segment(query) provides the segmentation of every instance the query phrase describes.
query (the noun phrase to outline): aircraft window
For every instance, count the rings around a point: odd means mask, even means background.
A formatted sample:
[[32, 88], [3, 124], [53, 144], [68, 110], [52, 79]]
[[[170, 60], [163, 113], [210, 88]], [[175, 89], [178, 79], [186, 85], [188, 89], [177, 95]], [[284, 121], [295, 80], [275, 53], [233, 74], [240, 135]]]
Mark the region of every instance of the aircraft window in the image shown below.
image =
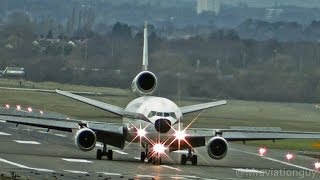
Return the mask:
[[164, 117], [166, 117], [170, 116], [170, 113], [164, 113]]
[[155, 111], [151, 111], [148, 116], [149, 118], [155, 116], [156, 114], [156, 112]]
[[157, 112], [156, 115], [159, 116], [163, 116], [163, 113], [161, 112]]
[[175, 119], [177, 119], [175, 113], [173, 112], [171, 112], [170, 115], [172, 117]]

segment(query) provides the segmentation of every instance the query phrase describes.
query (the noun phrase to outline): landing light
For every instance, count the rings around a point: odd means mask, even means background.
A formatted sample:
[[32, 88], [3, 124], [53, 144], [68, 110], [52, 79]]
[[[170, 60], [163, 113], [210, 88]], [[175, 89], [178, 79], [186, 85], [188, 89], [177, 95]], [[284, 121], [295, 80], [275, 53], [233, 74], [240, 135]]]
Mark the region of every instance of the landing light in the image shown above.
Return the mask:
[[315, 162], [317, 163], [314, 163], [315, 168], [318, 170], [320, 167], [320, 163], [319, 162]]
[[10, 107], [10, 105], [9, 104], [5, 104], [5, 108], [9, 109]]
[[43, 114], [43, 112], [44, 111], [40, 110], [40, 114]]
[[20, 105], [16, 105], [16, 109], [19, 110], [21, 110], [21, 106]]
[[291, 153], [287, 153], [286, 156], [286, 158], [288, 161], [293, 159], [294, 157], [295, 156]]
[[155, 144], [153, 148], [153, 150], [157, 153], [161, 154], [164, 153], [164, 152], [166, 149], [163, 144]]
[[184, 140], [186, 136], [185, 132], [183, 131], [175, 131], [175, 135], [174, 133], [175, 139], [180, 140]]
[[28, 107], [27, 110], [28, 112], [32, 112], [32, 108], [30, 107]]
[[147, 132], [146, 133], [145, 129], [138, 129], [137, 132], [138, 136], [142, 137], [146, 137], [145, 136]]
[[260, 147], [258, 151], [259, 151], [259, 155], [261, 156], [265, 156], [267, 152], [267, 149], [264, 147]]

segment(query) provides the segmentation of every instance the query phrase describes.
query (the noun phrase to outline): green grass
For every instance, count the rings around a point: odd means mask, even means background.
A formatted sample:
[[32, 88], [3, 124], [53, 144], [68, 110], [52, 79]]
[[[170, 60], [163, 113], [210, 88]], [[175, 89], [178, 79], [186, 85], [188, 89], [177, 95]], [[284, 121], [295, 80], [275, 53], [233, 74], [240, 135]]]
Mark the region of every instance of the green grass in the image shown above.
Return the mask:
[[[201, 112], [199, 117], [192, 125], [192, 127], [219, 128], [227, 128], [231, 126], [277, 127], [281, 127], [284, 130], [309, 131], [319, 131], [320, 113], [320, 109], [316, 108], [316, 104], [290, 103], [282, 103], [260, 102], [249, 101], [229, 100], [227, 105], [211, 109]], [[51, 93], [29, 92], [6, 90], [0, 90], [0, 103], [19, 104], [45, 110], [57, 112], [76, 118], [81, 119], [110, 122], [121, 122], [120, 118], [112, 114], [56, 94]], [[55, 89], [57, 87], [63, 90], [90, 91], [99, 92], [116, 92], [123, 93], [124, 96], [90, 96], [88, 97], [119, 106], [124, 107], [134, 98], [127, 90], [111, 88], [97, 87], [99, 88], [74, 85], [68, 85], [48, 82], [42, 83], [37, 83], [24, 81], [23, 84], [27, 87], [34, 85], [37, 88]], [[271, 141], [263, 141], [247, 142], [247, 144], [256, 146], [263, 145], [274, 148], [291, 149], [318, 150], [311, 145], [319, 141], [313, 140], [281, 140], [274, 143]], [[10, 80], [0, 80], [0, 86], [6, 86], [15, 87], [14, 84], [18, 85], [18, 81]], [[191, 122], [199, 113], [195, 113], [184, 117], [185, 124]], [[182, 106], [199, 103], [199, 101], [181, 101], [176, 103]]]

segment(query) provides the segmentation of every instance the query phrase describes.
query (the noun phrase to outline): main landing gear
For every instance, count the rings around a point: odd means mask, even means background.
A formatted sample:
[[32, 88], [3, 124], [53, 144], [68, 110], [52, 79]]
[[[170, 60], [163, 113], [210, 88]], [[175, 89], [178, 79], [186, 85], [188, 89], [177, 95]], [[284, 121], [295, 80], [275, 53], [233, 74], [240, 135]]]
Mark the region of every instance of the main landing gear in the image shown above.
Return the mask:
[[197, 155], [193, 155], [192, 149], [189, 149], [188, 152], [187, 156], [186, 154], [182, 154], [181, 157], [181, 165], [185, 165], [187, 161], [189, 161], [193, 164], [191, 165], [197, 165]]
[[143, 162], [148, 161], [146, 162], [151, 162], [152, 160], [151, 156], [150, 158], [150, 153], [148, 152], [149, 148], [148, 149], [148, 144], [143, 144], [141, 145], [145, 148], [145, 152], [141, 152], [140, 157], [140, 161]]
[[113, 152], [114, 151], [110, 150], [107, 151], [106, 143], [105, 145], [104, 143], [102, 151], [101, 149], [99, 149], [97, 150], [96, 154], [96, 158], [99, 160], [103, 159], [102, 158], [102, 156], [106, 156], [108, 160], [112, 160], [113, 158]]

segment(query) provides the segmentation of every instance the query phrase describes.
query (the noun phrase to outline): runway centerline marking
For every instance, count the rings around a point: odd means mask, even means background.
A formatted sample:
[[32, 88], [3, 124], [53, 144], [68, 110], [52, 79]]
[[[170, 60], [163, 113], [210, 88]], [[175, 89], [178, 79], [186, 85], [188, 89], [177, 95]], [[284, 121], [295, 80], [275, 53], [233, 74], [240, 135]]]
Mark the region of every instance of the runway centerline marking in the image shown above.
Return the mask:
[[112, 150], [115, 152], [119, 154], [127, 155], [128, 153], [122, 151], [116, 150]]
[[305, 170], [319, 173], [319, 172], [313, 169], [312, 169], [305, 167], [301, 166], [286, 162], [272, 158], [268, 157], [261, 156], [257, 154], [245, 151], [234, 149], [232, 147], [231, 151], [232, 150], [248, 154], [260, 157], [264, 159], [276, 162], [290, 166]]
[[156, 176], [152, 175], [148, 175], [136, 174], [137, 177], [144, 178], [154, 178]]
[[6, 123], [6, 121], [2, 120], [0, 120], [0, 123]]
[[0, 132], [0, 135], [5, 136], [10, 136], [11, 134], [6, 133], [2, 132]]
[[62, 134], [54, 134], [55, 136], [62, 137], [68, 137], [66, 135]]
[[22, 144], [32, 144], [37, 145], [41, 144], [41, 143], [34, 141], [27, 141], [17, 140], [13, 140], [16, 142]]
[[30, 167], [20, 164], [7, 160], [0, 158], [0, 161], [14, 166], [21, 168], [33, 170], [45, 172], [55, 172], [54, 170], [46, 169], [38, 168], [34, 168]]
[[93, 163], [93, 162], [88, 160], [82, 159], [77, 159], [65, 158], [61, 158], [62, 160], [70, 162], [76, 162], [89, 163]]
[[139, 160], [140, 160], [140, 157], [134, 157], [134, 159]]
[[118, 173], [104, 172], [96, 172], [99, 174], [109, 175], [116, 176], [122, 176], [122, 174]]
[[175, 170], [178, 171], [183, 171], [178, 168], [173, 167], [166, 165], [161, 165], [161, 167], [162, 167]]
[[78, 174], [87, 174], [89, 173], [84, 171], [70, 170], [63, 170], [64, 172], [68, 172]]
[[39, 131], [37, 132], [45, 134], [49, 133], [50, 132], [44, 131]]

